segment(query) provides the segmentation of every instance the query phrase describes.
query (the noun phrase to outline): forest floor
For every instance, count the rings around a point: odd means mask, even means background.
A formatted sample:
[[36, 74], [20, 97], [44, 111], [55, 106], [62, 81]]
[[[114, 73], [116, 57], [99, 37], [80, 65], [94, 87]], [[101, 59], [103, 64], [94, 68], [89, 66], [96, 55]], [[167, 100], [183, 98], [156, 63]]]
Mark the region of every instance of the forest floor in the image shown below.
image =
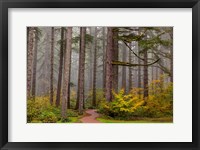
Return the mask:
[[89, 109], [85, 111], [86, 115], [85, 115], [79, 120], [83, 123], [102, 123], [95, 118], [97, 118], [101, 115], [97, 113], [95, 109]]
[[173, 123], [173, 119], [172, 117], [160, 118], [138, 118], [135, 120], [128, 120], [130, 121], [124, 120], [117, 120], [108, 118], [104, 116], [103, 116], [96, 111], [98, 110], [93, 109], [89, 109], [85, 111], [85, 115], [80, 119], [80, 122], [85, 123]]

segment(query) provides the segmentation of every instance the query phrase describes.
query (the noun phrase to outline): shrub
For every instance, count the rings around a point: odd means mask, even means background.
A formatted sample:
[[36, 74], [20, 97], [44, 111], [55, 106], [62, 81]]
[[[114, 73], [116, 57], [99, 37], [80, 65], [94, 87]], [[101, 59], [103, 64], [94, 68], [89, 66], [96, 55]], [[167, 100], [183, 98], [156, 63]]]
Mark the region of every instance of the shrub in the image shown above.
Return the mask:
[[100, 106], [99, 111], [104, 114], [110, 116], [114, 118], [125, 119], [130, 119], [133, 115], [137, 108], [144, 104], [144, 102], [143, 100], [138, 98], [138, 96], [134, 96], [133, 94], [129, 94], [125, 95], [125, 93], [123, 89], [118, 93], [113, 92], [114, 97], [113, 101], [109, 103], [105, 102], [103, 102]]
[[68, 109], [67, 112], [67, 116], [70, 117], [78, 117], [78, 112], [74, 110], [70, 109]]
[[38, 117], [38, 119], [44, 123], [54, 123], [58, 121], [58, 119], [56, 115], [52, 112], [47, 111], [43, 111]]
[[[130, 92], [129, 94], [125, 94], [124, 90], [123, 89], [118, 93], [113, 92], [113, 97], [112, 102], [109, 103], [104, 100], [100, 101], [100, 105], [98, 107], [98, 111], [103, 114], [117, 119], [129, 120], [138, 117], [150, 117], [154, 118], [165, 117], [171, 117], [173, 114], [173, 88], [172, 83], [167, 83], [164, 85], [161, 80], [156, 80], [152, 82], [150, 87], [151, 89], [149, 97], [144, 100], [141, 94], [143, 90], [144, 89], [133, 88]], [[155, 88], [151, 88], [152, 85]]]
[[[27, 122], [38, 123], [49, 123], [64, 122], [68, 122], [71, 120], [67, 119], [63, 120], [61, 116], [61, 111], [60, 107], [57, 108], [56, 106], [52, 105], [50, 105], [48, 97], [36, 97], [35, 101], [31, 100], [28, 100], [27, 105]], [[67, 109], [67, 113], [66, 111], [68, 117], [78, 117], [78, 115], [77, 111], [71, 109]]]

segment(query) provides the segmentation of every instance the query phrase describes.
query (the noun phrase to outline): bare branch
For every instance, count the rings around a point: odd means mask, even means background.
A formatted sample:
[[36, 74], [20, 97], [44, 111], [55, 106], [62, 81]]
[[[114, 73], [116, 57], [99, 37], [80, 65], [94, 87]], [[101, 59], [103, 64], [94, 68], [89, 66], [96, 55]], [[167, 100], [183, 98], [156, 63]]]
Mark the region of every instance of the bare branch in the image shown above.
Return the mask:
[[124, 40], [122, 40], [124, 43], [135, 56], [140, 59], [144, 61], [144, 59], [137, 55], [131, 48]]
[[125, 66], [131, 67], [140, 66], [148, 66], [152, 65], [156, 63], [160, 60], [160, 58], [155, 61], [146, 65], [142, 64], [132, 64], [128, 62], [114, 61], [112, 61], [112, 65], [116, 65]]

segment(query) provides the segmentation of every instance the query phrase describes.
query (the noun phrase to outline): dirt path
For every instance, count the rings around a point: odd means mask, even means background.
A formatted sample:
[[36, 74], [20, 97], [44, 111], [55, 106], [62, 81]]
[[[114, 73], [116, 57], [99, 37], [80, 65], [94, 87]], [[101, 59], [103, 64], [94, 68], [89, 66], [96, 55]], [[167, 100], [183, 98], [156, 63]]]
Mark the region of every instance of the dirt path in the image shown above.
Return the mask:
[[97, 120], [95, 119], [99, 117], [99, 115], [96, 111], [95, 109], [90, 109], [85, 111], [87, 115], [80, 119], [81, 122], [84, 123], [101, 123]]

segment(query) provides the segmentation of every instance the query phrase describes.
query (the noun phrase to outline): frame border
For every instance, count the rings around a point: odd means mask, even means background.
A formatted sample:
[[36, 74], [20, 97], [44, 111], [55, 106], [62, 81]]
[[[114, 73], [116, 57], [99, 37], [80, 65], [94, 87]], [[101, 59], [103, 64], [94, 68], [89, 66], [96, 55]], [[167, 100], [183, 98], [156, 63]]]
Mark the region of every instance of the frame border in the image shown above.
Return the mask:
[[[200, 110], [197, 109], [200, 108], [198, 89], [199, 91], [200, 79], [199, 81], [200, 69], [200, 62], [199, 57], [200, 59], [200, 0], [94, 0], [38, 0], [0, 0], [0, 34], [0, 55], [0, 148], [3, 150], [13, 150], [30, 149], [28, 150], [37, 149], [71, 149], [75, 150], [84, 149], [88, 149], [90, 148], [98, 150], [99, 149], [134, 149], [149, 150], [157, 148], [161, 149], [170, 150], [186, 149], [187, 150], [196, 150], [200, 149]], [[192, 136], [193, 142], [74, 142], [51, 142], [53, 143], [45, 142], [8, 142], [8, 97], [9, 99], [8, 90], [8, 34], [8, 8], [192, 8], [192, 50], [193, 48], [192, 57], [192, 89], [193, 87], [192, 94], [193, 99], [192, 104], [192, 129]]]

